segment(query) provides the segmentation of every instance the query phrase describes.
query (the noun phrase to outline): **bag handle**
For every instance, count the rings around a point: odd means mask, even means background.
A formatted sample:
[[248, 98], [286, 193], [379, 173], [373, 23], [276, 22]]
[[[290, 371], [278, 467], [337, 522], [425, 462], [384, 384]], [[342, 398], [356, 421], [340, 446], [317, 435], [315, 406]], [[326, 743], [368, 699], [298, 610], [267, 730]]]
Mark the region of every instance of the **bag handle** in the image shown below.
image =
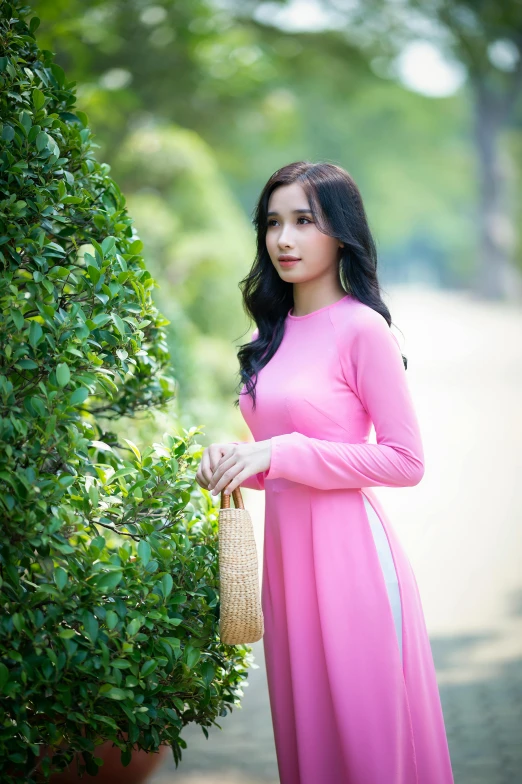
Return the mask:
[[[240, 488], [239, 486], [232, 491], [232, 496], [234, 500], [234, 504], [236, 509], [245, 509]], [[230, 506], [231, 494], [224, 494], [224, 488], [221, 492], [221, 503], [220, 508], [223, 509], [231, 508]]]

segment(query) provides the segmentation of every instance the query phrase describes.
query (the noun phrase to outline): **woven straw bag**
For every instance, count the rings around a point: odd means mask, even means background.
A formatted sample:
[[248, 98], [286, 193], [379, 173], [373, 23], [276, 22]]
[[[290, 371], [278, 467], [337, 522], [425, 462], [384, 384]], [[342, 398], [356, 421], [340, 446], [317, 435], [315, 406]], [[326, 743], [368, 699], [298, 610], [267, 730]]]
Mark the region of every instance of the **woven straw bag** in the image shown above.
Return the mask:
[[220, 604], [219, 636], [222, 642], [229, 645], [251, 643], [260, 640], [264, 633], [264, 621], [260, 597], [257, 550], [252, 521], [249, 513], [244, 507], [242, 495], [239, 486], [232, 491], [235, 508], [230, 507], [230, 496], [221, 491], [221, 502], [218, 527], [219, 556]]

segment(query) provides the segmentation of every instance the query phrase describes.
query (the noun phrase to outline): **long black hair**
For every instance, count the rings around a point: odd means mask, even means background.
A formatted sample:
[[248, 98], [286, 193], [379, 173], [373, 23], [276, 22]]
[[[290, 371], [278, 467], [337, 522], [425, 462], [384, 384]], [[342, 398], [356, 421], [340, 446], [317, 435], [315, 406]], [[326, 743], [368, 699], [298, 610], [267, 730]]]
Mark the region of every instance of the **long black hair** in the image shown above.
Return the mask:
[[[284, 334], [284, 323], [289, 310], [293, 305], [293, 284], [281, 279], [272, 262], [266, 247], [267, 215], [269, 198], [277, 187], [298, 182], [306, 193], [314, 220], [319, 230], [343, 242], [345, 247], [340, 248], [339, 281], [343, 289], [381, 314], [390, 327], [392, 322], [389, 310], [381, 297], [377, 273], [377, 251], [368, 223], [360, 192], [352, 178], [346, 170], [332, 163], [299, 161], [286, 165], [275, 172], [264, 186], [253, 214], [253, 221], [257, 234], [257, 247], [255, 260], [249, 274], [239, 283], [245, 311], [254, 320], [259, 333], [256, 339], [240, 346], [238, 353], [240, 385], [246, 384], [246, 393], [252, 396], [254, 410], [256, 405], [256, 375], [268, 362], [278, 349]], [[402, 354], [405, 368], [408, 359]]]

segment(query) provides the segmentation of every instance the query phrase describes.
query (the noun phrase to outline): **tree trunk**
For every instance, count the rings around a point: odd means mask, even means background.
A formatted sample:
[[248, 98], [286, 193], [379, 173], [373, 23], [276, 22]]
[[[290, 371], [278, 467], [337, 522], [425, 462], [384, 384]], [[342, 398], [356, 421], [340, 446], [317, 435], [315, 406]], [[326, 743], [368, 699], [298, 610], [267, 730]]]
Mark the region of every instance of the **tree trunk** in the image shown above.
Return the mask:
[[482, 83], [478, 79], [475, 83], [475, 134], [478, 153], [479, 197], [478, 211], [479, 233], [478, 263], [474, 286], [476, 293], [489, 299], [516, 299], [520, 297], [520, 277], [513, 265], [514, 228], [510, 213], [509, 183], [509, 163], [500, 146], [500, 134], [504, 124], [505, 116], [497, 96]]

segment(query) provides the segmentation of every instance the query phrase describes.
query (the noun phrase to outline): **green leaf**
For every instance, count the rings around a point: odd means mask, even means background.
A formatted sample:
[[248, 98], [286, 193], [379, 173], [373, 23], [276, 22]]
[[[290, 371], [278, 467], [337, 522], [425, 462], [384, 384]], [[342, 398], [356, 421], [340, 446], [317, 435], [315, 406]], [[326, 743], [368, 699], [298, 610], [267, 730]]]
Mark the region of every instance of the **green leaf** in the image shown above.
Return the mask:
[[60, 590], [64, 590], [63, 589], [67, 583], [68, 576], [66, 571], [61, 567], [57, 567], [54, 571], [54, 579], [57, 586]]
[[92, 643], [95, 643], [98, 635], [99, 628], [99, 624], [97, 619], [90, 613], [85, 613], [84, 620], [84, 627], [86, 634]]
[[103, 549], [105, 547], [106, 541], [104, 535], [100, 535], [95, 537], [91, 540], [90, 546], [95, 548], [95, 549], [99, 551]]
[[57, 64], [54, 62], [50, 64], [50, 69], [59, 87], [62, 88], [65, 83], [65, 79], [66, 79], [64, 70]]
[[186, 663], [188, 667], [192, 669], [199, 660], [200, 656], [200, 650], [189, 645], [185, 649], [183, 659]]
[[135, 636], [141, 627], [142, 623], [139, 618], [134, 618], [127, 626], [127, 636], [131, 637]]
[[142, 251], [144, 246], [142, 241], [140, 240], [134, 240], [129, 247], [129, 252], [132, 254], [138, 254]]
[[45, 97], [44, 93], [37, 88], [35, 88], [32, 93], [33, 105], [37, 111], [43, 107], [45, 103]]
[[89, 443], [89, 446], [97, 449], [104, 452], [112, 452], [114, 451], [111, 446], [105, 443], [105, 442], [94, 440]]
[[142, 678], [146, 677], [150, 674], [157, 668], [158, 664], [157, 660], [152, 659], [145, 662], [141, 669], [140, 674]]
[[24, 627], [24, 621], [23, 616], [19, 613], [15, 613], [11, 616], [15, 629], [20, 633], [23, 631]]
[[[28, 142], [32, 144], [35, 140], [38, 134], [41, 130], [41, 126], [37, 124], [32, 126], [29, 132], [28, 137]], [[39, 240], [39, 244], [42, 244], [44, 239], [44, 235], [40, 234]]]
[[103, 695], [112, 699], [117, 700], [124, 700], [128, 698], [128, 693], [124, 690], [116, 687], [112, 687]]
[[107, 625], [108, 629], [112, 631], [118, 624], [119, 618], [116, 612], [111, 610], [107, 611], [105, 621]]
[[96, 240], [92, 238], [91, 243], [99, 255], [101, 260], [103, 260], [104, 256], [103, 248], [101, 246]]
[[93, 317], [92, 320], [97, 327], [100, 327], [104, 326], [107, 322], [111, 320], [111, 318], [109, 314], [105, 313], [100, 313]]
[[18, 330], [22, 329], [24, 325], [24, 316], [20, 311], [15, 309], [10, 309], [10, 315], [12, 320]]
[[171, 574], [165, 574], [162, 579], [162, 588], [164, 597], [167, 598], [170, 594], [172, 590], [173, 586], [173, 580]]
[[129, 447], [137, 458], [140, 463], [141, 463], [142, 457], [141, 459], [141, 454], [138, 448], [133, 442], [126, 438], [122, 438], [123, 441], [128, 444]]
[[31, 116], [26, 112], [22, 111], [19, 116], [20, 122], [25, 131], [27, 135], [32, 126]]
[[97, 268], [91, 265], [89, 265], [87, 269], [88, 275], [90, 279], [94, 284], [95, 285], [97, 284], [101, 276], [101, 274]]
[[60, 594], [54, 585], [46, 584], [42, 584], [44, 583], [38, 585], [39, 592], [50, 595], [57, 599], [62, 598]]
[[80, 120], [85, 128], [88, 126], [88, 118], [87, 116], [84, 112], [76, 110], [76, 114], [77, 116]]
[[207, 686], [209, 686], [215, 675], [215, 669], [214, 665], [211, 661], [207, 660], [201, 663], [201, 672], [204, 680]]
[[166, 638], [160, 638], [164, 641], [169, 644], [172, 648], [179, 649], [181, 644], [181, 642], [179, 638], [173, 637], [170, 637]]
[[141, 540], [138, 545], [137, 551], [140, 558], [144, 566], [146, 566], [150, 559], [151, 555], [151, 548], [148, 542], [144, 540]]
[[29, 330], [29, 342], [34, 349], [43, 336], [42, 328], [37, 321], [32, 321]]
[[4, 140], [9, 142], [12, 141], [15, 135], [15, 132], [12, 126], [6, 124], [6, 125], [3, 126], [2, 133], [2, 137]]
[[69, 399], [69, 403], [72, 405], [82, 404], [86, 399], [89, 395], [89, 390], [83, 387], [79, 387], [74, 390]]
[[105, 593], [114, 589], [118, 585], [121, 580], [123, 575], [121, 571], [116, 571], [112, 572], [106, 573], [102, 576], [96, 581], [96, 585], [99, 590]]
[[137, 469], [133, 467], [127, 467], [125, 468], [119, 469], [109, 478], [105, 484], [107, 486], [113, 483], [117, 479], [124, 476], [137, 472]]
[[31, 396], [29, 399], [33, 409], [37, 412], [39, 416], [44, 417], [47, 415], [47, 410], [42, 399], [36, 396]]
[[49, 135], [45, 131], [41, 131], [36, 138], [36, 144], [37, 150], [41, 152], [45, 147], [46, 149], [51, 141]]
[[173, 709], [169, 708], [164, 708], [165, 713], [172, 721], [175, 725], [181, 728], [181, 721], [177, 713]]
[[[68, 544], [63, 544], [55, 541], [54, 547], [60, 552], [67, 555], [71, 554], [75, 552], [75, 548]], [[75, 477], [71, 477], [73, 481], [77, 478]], [[68, 481], [67, 484], [71, 484]]]
[[116, 243], [116, 238], [113, 236], [108, 236], [102, 241], [101, 246], [103, 250], [104, 255], [111, 251], [114, 247]]
[[118, 331], [122, 337], [126, 335], [126, 331], [125, 324], [121, 318], [116, 314], [112, 312], [111, 317]]
[[56, 372], [57, 382], [60, 387], [65, 387], [69, 383], [70, 379], [70, 370], [68, 365], [65, 361], [57, 365]]
[[59, 636], [63, 639], [70, 639], [76, 636], [76, 631], [73, 629], [63, 629], [59, 631]]
[[5, 686], [7, 683], [9, 679], [9, 671], [7, 667], [2, 663], [0, 663], [0, 691], [3, 691]]
[[29, 359], [21, 359], [16, 363], [15, 367], [19, 367], [23, 369], [34, 369], [38, 368], [38, 364], [33, 360]]

